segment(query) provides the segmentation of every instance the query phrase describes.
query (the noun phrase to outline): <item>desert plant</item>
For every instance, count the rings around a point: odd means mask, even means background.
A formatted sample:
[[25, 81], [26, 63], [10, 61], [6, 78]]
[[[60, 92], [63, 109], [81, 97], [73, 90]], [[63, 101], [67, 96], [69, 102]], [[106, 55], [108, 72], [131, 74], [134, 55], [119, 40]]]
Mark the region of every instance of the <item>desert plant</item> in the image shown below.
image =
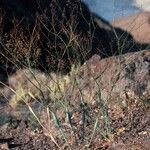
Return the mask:
[[[26, 27], [18, 18], [14, 18], [13, 27], [9, 34], [0, 33], [1, 34], [0, 45], [0, 62], [2, 65], [6, 65], [6, 70], [8, 71], [7, 65], [11, 67], [14, 66], [18, 69], [23, 68], [27, 68], [28, 71], [21, 74], [25, 76], [26, 80], [21, 82], [13, 88], [1, 82], [1, 84], [10, 89], [14, 94], [9, 101], [9, 104], [14, 108], [25, 104], [35, 119], [43, 129], [45, 135], [51, 138], [51, 139], [59, 149], [60, 148], [59, 141], [65, 142], [70, 149], [74, 142], [78, 147], [81, 142], [87, 142], [88, 148], [94, 140], [94, 136], [108, 138], [112, 134], [111, 121], [108, 111], [108, 103], [111, 98], [111, 93], [118, 79], [119, 73], [117, 74], [113, 81], [109, 96], [106, 100], [101, 97], [101, 87], [96, 79], [92, 77], [97, 88], [93, 89], [96, 96], [91, 100], [96, 103], [96, 104], [99, 109], [92, 108], [91, 104], [87, 103], [84, 94], [84, 90], [80, 86], [80, 82], [76, 77], [81, 65], [94, 54], [99, 54], [106, 57], [117, 53], [122, 54], [127, 43], [132, 47], [134, 47], [134, 45], [132, 37], [124, 32], [120, 35], [116, 30], [110, 31], [112, 28], [109, 24], [102, 21], [108, 28], [108, 30], [103, 29], [96, 23], [94, 18], [87, 8], [79, 1], [71, 3], [71, 0], [68, 3], [52, 0], [50, 4], [50, 11], [47, 9], [38, 12], [34, 17], [36, 18], [32, 26]], [[66, 96], [67, 89], [73, 94], [75, 87], [79, 92], [77, 103], [72, 102], [71, 98]], [[43, 109], [34, 110], [32, 103], [36, 103]], [[48, 74], [36, 73], [33, 68], [36, 68], [46, 72]], [[111, 46], [116, 48], [111, 48], [116, 52], [110, 52]], [[104, 124], [104, 130], [101, 129], [101, 124]], [[65, 75], [63, 74], [69, 71], [69, 74]], [[0, 18], [0, 25], [3, 21]], [[100, 36], [104, 34], [105, 36], [101, 38]], [[56, 74], [51, 72], [56, 72]]]

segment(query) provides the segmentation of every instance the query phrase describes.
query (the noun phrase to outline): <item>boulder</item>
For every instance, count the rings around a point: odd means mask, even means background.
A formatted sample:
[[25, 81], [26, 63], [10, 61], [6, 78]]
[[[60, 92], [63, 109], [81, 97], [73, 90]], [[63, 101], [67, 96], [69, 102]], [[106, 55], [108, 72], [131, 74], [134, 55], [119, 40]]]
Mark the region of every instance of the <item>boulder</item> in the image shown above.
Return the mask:
[[[146, 50], [144, 51], [117, 56], [115, 56], [101, 60], [99, 56], [95, 55], [81, 67], [81, 69], [78, 74], [75, 78], [78, 83], [76, 87], [72, 93], [69, 97], [71, 100], [72, 98], [75, 103], [75, 104], [79, 102], [81, 97], [81, 93], [82, 91], [82, 96], [85, 101], [85, 102], [90, 104], [94, 103], [97, 98], [96, 96], [97, 91], [99, 93], [101, 98], [104, 102], [109, 103], [113, 102], [114, 106], [118, 103], [122, 104], [122, 106], [127, 106], [129, 101], [133, 101], [140, 102], [149, 103], [150, 91], [150, 50]], [[71, 86], [71, 84], [67, 90], [67, 93], [69, 93], [69, 89], [72, 90]]]

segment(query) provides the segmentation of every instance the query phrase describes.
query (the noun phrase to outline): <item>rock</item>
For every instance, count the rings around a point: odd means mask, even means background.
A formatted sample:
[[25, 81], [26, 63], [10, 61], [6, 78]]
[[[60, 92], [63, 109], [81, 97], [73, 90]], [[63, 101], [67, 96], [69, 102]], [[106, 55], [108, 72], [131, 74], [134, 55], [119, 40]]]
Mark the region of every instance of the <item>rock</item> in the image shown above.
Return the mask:
[[115, 27], [118, 27], [124, 30], [129, 32], [135, 39], [136, 40], [139, 42], [145, 43], [149, 43], [150, 41], [150, 12], [140, 12], [142, 13], [137, 13], [133, 15], [119, 19], [114, 20], [112, 23]]
[[[81, 67], [81, 69], [78, 74], [76, 78], [78, 85], [75, 89], [74, 87], [74, 93], [71, 94], [73, 95], [68, 95], [70, 99], [73, 99], [75, 105], [80, 101], [81, 95], [81, 91], [82, 93], [83, 98], [88, 104], [93, 104], [97, 98], [96, 95], [97, 91], [101, 96], [101, 98], [105, 103], [114, 102], [112, 103], [114, 104], [110, 106], [115, 106], [116, 103], [121, 103], [123, 107], [127, 107], [129, 101], [149, 103], [150, 91], [150, 51], [148, 50], [144, 50], [146, 51], [142, 51], [134, 53], [124, 54], [126, 55], [115, 56], [101, 60], [99, 56], [95, 55]], [[69, 93], [69, 91], [67, 88], [67, 93]], [[72, 88], [68, 89], [72, 90]], [[68, 86], [71, 87], [71, 85]]]

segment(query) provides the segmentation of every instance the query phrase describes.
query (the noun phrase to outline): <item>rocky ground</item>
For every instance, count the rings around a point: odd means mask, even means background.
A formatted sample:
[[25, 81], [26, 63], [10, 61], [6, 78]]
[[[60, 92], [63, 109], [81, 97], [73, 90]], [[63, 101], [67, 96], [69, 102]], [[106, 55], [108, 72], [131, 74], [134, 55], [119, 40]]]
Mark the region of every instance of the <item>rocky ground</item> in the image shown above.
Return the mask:
[[[116, 56], [102, 60], [100, 60], [99, 56], [94, 56], [85, 64], [79, 70], [74, 72], [71, 76], [64, 76], [62, 81], [62, 76], [56, 75], [47, 75], [34, 70], [34, 77], [31, 71], [27, 70], [19, 70], [9, 78], [9, 86], [1, 87], [0, 124], [0, 149], [11, 149], [20, 150], [33, 149], [37, 150], [42, 149], [90, 149], [129, 150], [148, 150], [150, 146], [150, 132], [149, 128], [150, 124], [149, 116], [150, 78], [149, 70], [150, 64], [150, 50], [146, 50], [140, 52], [117, 56]], [[54, 81], [60, 84], [59, 90], [48, 91], [47, 84], [50, 88], [55, 87]], [[74, 85], [71, 83], [75, 77], [78, 84]], [[44, 93], [45, 98], [42, 97], [40, 90]], [[47, 108], [49, 108], [52, 113], [47, 113]], [[41, 89], [37, 89], [38, 84], [41, 85]], [[33, 115], [35, 113], [38, 118]], [[38, 79], [38, 82], [34, 79]]]
[[[119, 149], [126, 150], [131, 150], [129, 149], [138, 150], [148, 150], [150, 146], [149, 133], [149, 124], [150, 126], [149, 117], [149, 109], [150, 108], [139, 105], [140, 106], [132, 106], [132, 110], [127, 110], [131, 112], [123, 112], [125, 116], [124, 118], [119, 118], [115, 120], [114, 119], [111, 126], [113, 129], [113, 133], [110, 138], [105, 138], [100, 140], [98, 137], [94, 137], [93, 141], [89, 147], [85, 145], [86, 141], [82, 142], [78, 140], [79, 144], [71, 143], [73, 142], [68, 140], [68, 142], [73, 145], [71, 145], [71, 149], [100, 149], [121, 150]], [[52, 149], [59, 149], [51, 140], [50, 137], [46, 136], [41, 129], [39, 129], [33, 130], [30, 124], [31, 123], [26, 120], [19, 120], [15, 118], [11, 118], [8, 123], [5, 123], [5, 124], [1, 126], [0, 135], [0, 148], [4, 150], [10, 149], [19, 150], [24, 150], [31, 149], [36, 150], [43, 149], [47, 150]], [[67, 144], [62, 143], [62, 141], [60, 144], [58, 139], [57, 143], [60, 145], [60, 149], [65, 149], [69, 149], [67, 145]], [[91, 129], [90, 125], [85, 129], [90, 131]]]

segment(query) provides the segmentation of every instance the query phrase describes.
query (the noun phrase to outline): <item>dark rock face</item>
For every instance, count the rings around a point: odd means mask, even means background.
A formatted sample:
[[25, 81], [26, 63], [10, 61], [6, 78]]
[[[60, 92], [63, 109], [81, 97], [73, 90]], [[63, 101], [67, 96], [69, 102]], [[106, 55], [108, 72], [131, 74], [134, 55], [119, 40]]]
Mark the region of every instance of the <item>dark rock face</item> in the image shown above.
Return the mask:
[[0, 55], [1, 65], [6, 65], [6, 61], [8, 64], [8, 66], [12, 66], [16, 65], [20, 67], [29, 65], [33, 67], [37, 68], [43, 71], [47, 70], [54, 71], [60, 71], [65, 73], [69, 71], [71, 67], [71, 65], [78, 62], [83, 63], [95, 54], [99, 54], [102, 58], [114, 55], [115, 54], [126, 53], [130, 46], [131, 47], [130, 51], [134, 51], [139, 49], [139, 43], [135, 43], [131, 35], [124, 31], [118, 28], [114, 28], [107, 22], [101, 18], [95, 15], [90, 12], [86, 5], [79, 0], [67, 0], [65, 1], [59, 0], [2, 0], [1, 4], [2, 11], [1, 15], [2, 21], [2, 27], [1, 40], [0, 47], [2, 55]]

